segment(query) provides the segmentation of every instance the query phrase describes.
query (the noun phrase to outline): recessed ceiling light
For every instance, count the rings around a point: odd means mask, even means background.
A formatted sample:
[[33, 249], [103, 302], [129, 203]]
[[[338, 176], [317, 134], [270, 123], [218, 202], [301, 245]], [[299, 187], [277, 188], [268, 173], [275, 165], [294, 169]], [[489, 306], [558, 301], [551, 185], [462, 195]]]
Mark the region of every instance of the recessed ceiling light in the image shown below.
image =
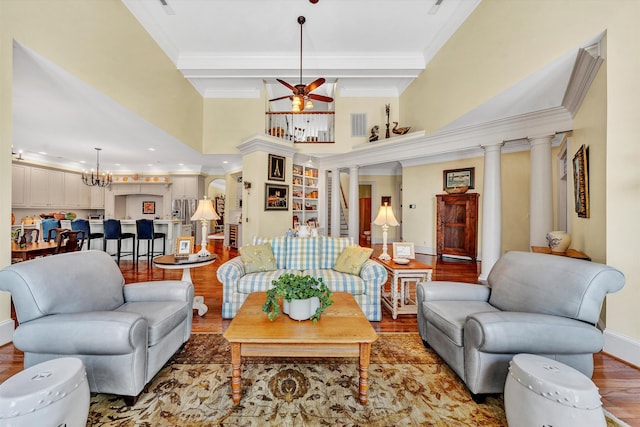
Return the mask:
[[223, 161], [223, 164], [227, 164], [229, 162], [227, 161]]
[[147, 166], [152, 167], [150, 166], [154, 166], [151, 164], [147, 164]]
[[179, 163], [179, 166], [184, 166], [184, 163]]
[[115, 166], [119, 166], [122, 164], [116, 163]]
[[149, 151], [155, 151], [155, 148], [148, 148]]
[[42, 151], [40, 152], [38, 152], [38, 154], [43, 155], [47, 155], [47, 153]]
[[81, 160], [80, 163], [85, 164], [86, 162], [87, 161]]

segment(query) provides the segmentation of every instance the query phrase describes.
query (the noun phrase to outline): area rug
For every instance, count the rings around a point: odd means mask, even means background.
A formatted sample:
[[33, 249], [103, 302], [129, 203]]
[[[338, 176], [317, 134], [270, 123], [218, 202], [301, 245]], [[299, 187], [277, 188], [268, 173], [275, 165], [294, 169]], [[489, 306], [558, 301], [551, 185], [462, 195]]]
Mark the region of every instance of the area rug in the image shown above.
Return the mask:
[[237, 407], [232, 404], [230, 381], [231, 373], [229, 345], [220, 334], [194, 334], [182, 351], [176, 354], [145, 389], [134, 406], [127, 407], [121, 397], [104, 394], [92, 394], [88, 426], [144, 427], [177, 426], [454, 426], [506, 426], [502, 396], [488, 397], [486, 403], [478, 405], [471, 399], [465, 386], [432, 350], [425, 349], [418, 334], [382, 334], [372, 347], [369, 381], [369, 402], [362, 406], [358, 401], [358, 373], [356, 359], [243, 358], [242, 397]]

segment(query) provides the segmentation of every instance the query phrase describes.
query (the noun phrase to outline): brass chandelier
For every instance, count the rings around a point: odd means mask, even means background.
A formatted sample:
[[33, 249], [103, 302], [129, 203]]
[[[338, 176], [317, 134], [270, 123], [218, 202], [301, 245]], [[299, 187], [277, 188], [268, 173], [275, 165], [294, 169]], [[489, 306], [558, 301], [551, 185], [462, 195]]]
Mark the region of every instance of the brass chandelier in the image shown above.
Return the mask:
[[100, 172], [99, 155], [102, 148], [95, 148], [97, 153], [96, 170], [92, 169], [88, 173], [85, 169], [82, 173], [82, 180], [84, 184], [88, 186], [109, 187], [112, 182], [112, 174], [109, 172]]

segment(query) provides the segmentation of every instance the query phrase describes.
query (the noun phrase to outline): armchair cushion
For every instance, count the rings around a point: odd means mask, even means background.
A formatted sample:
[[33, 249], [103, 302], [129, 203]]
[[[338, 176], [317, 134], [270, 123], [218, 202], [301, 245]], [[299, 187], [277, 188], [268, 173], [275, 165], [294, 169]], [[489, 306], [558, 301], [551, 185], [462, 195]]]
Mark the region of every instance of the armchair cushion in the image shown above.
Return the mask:
[[498, 310], [487, 303], [482, 301], [469, 301], [453, 300], [451, 301], [437, 301], [424, 303], [426, 312], [427, 320], [443, 332], [458, 346], [463, 346], [464, 342], [463, 337], [463, 329], [468, 317], [472, 314]]
[[184, 321], [192, 307], [188, 303], [182, 302], [157, 301], [155, 302], [129, 302], [124, 304], [116, 309], [117, 312], [126, 312], [140, 315], [145, 319], [148, 325], [148, 345], [153, 346], [160, 342], [163, 338]]

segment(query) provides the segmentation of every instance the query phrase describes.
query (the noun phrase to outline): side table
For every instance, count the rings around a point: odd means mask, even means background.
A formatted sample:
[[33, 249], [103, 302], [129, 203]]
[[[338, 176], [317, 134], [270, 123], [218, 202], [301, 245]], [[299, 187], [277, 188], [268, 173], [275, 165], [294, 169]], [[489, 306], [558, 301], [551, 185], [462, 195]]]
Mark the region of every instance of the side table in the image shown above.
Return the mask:
[[567, 252], [552, 252], [549, 247], [539, 246], [531, 246], [531, 251], [535, 253], [540, 253], [556, 255], [560, 256], [564, 256], [591, 261], [591, 258], [585, 254], [579, 251], [570, 248], [565, 251]]
[[415, 300], [410, 294], [409, 284], [413, 282], [424, 281], [431, 281], [433, 269], [431, 265], [425, 264], [414, 260], [410, 260], [409, 264], [398, 264], [391, 260], [383, 260], [377, 259], [376, 261], [383, 265], [391, 276], [389, 293], [384, 291], [384, 284], [381, 293], [381, 303], [391, 311], [393, 320], [397, 319], [398, 314], [417, 314], [417, 304]]
[[[176, 259], [174, 255], [170, 254], [157, 257], [153, 259], [154, 266], [163, 269], [183, 269], [181, 280], [186, 282], [193, 283], [190, 272], [190, 268], [202, 267], [212, 264], [217, 259], [217, 255], [214, 254], [208, 257], [200, 257], [194, 260], [184, 259]], [[208, 307], [204, 303], [204, 296], [194, 296], [193, 309], [198, 310], [198, 314], [202, 316], [208, 311]]]

